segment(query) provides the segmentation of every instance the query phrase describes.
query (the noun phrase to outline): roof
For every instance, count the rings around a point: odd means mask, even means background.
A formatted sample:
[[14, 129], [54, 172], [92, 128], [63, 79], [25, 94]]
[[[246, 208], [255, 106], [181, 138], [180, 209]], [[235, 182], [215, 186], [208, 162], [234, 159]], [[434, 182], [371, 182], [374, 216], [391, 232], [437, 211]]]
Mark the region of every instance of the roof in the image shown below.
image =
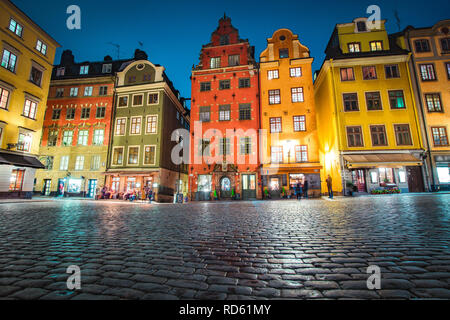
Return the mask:
[[35, 156], [31, 155], [25, 155], [20, 153], [16, 153], [5, 151], [0, 151], [0, 164], [9, 165], [13, 165], [19, 167], [27, 167], [31, 168], [44, 169], [45, 167]]

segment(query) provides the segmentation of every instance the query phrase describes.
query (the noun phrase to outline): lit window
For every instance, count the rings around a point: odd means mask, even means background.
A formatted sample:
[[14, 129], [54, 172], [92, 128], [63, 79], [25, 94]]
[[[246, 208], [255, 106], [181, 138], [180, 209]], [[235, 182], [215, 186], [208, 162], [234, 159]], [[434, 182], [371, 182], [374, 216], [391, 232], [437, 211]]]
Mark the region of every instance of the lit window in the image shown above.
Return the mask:
[[281, 146], [272, 146], [271, 149], [271, 162], [275, 164], [278, 163], [282, 163], [283, 161], [283, 147]]
[[291, 88], [291, 98], [293, 103], [302, 102], [304, 101], [303, 88], [299, 87], [300, 88]]
[[37, 103], [26, 98], [23, 112], [23, 116], [32, 119], [36, 119], [37, 105]]
[[146, 134], [155, 134], [157, 133], [158, 121], [158, 116], [154, 115], [149, 115], [151, 116], [147, 116], [147, 123], [146, 130]]
[[447, 132], [445, 127], [432, 127], [432, 132], [434, 144], [436, 147], [448, 146], [448, 139]]
[[153, 165], [155, 164], [156, 154], [156, 146], [145, 146], [144, 151], [144, 165]]
[[87, 66], [81, 66], [80, 69], [80, 75], [87, 75], [89, 71], [89, 65], [85, 65]]
[[78, 145], [85, 146], [88, 144], [88, 140], [89, 132], [88, 130], [80, 130], [78, 134]]
[[422, 64], [418, 67], [420, 67], [421, 80], [424, 81], [430, 81], [437, 80], [435, 71], [434, 66], [433, 64]]
[[341, 81], [351, 81], [355, 80], [355, 78], [353, 68], [342, 68], [340, 69], [341, 77]]
[[70, 91], [70, 95], [71, 97], [75, 97], [78, 96], [78, 89], [76, 86], [75, 88], [71, 88]]
[[269, 90], [269, 103], [270, 105], [279, 104], [281, 103], [281, 99], [280, 90], [278, 89], [274, 90]]
[[91, 170], [99, 170], [100, 168], [101, 160], [101, 156], [99, 155], [94, 155], [93, 157], [92, 155], [91, 162]]
[[441, 101], [440, 94], [438, 93], [432, 93], [430, 94], [425, 94], [425, 98], [427, 106], [428, 111], [431, 112], [441, 112], [443, 111]]
[[96, 129], [95, 131], [94, 129], [93, 141], [93, 145], [99, 146], [103, 145], [104, 141], [104, 129]]
[[17, 56], [9, 51], [5, 49], [4, 48], [2, 59], [1, 66], [7, 69], [12, 72], [15, 72], [15, 68], [17, 60]]
[[275, 117], [277, 118], [271, 118], [269, 119], [270, 123], [270, 132], [273, 133], [281, 133], [282, 131], [282, 121], [280, 117]]
[[301, 145], [303, 146], [296, 146], [295, 148], [296, 158], [296, 162], [308, 162], [308, 149], [306, 145]]
[[19, 132], [18, 145], [17, 150], [21, 151], [30, 152], [31, 150], [32, 139], [32, 135], [29, 133], [25, 133], [21, 132], [20, 134]]
[[361, 51], [360, 44], [361, 43], [349, 43], [348, 46], [349, 52], [353, 53], [357, 53]]
[[113, 155], [112, 164], [115, 165], [122, 165], [123, 163], [123, 158], [124, 148], [122, 147], [115, 147], [113, 150]]
[[76, 159], [75, 166], [75, 170], [80, 171], [84, 169], [84, 161], [85, 157], [83, 156], [77, 156]]
[[295, 132], [306, 131], [306, 117], [304, 116], [294, 116], [294, 130]]
[[376, 67], [374, 66], [364, 66], [363, 68], [362, 66], [363, 80], [372, 80], [377, 79]]
[[68, 170], [69, 160], [69, 156], [62, 156], [60, 160], [60, 171], [64, 171]]
[[22, 25], [21, 25], [18, 23], [13, 19], [10, 20], [9, 30], [16, 34], [17, 36], [22, 37], [23, 29]]
[[391, 90], [393, 91], [388, 91], [391, 109], [402, 109], [406, 108], [404, 96], [404, 94], [402, 90]]
[[131, 165], [135, 165], [139, 163], [139, 147], [129, 147], [128, 150], [128, 164]]
[[142, 117], [131, 117], [130, 126], [130, 134], [133, 135], [137, 135], [141, 134], [141, 131]]
[[220, 106], [219, 107], [219, 121], [229, 121], [230, 119], [230, 113], [231, 113], [230, 109], [230, 105], [222, 105]]
[[383, 49], [382, 41], [372, 41], [374, 42], [370, 42], [370, 47], [371, 51], [382, 51]]
[[63, 146], [71, 146], [73, 141], [73, 131], [64, 131], [63, 134], [63, 140], [62, 142]]
[[301, 67], [297, 67], [295, 68], [290, 68], [290, 77], [301, 77], [302, 75], [302, 71]]
[[0, 88], [0, 108], [3, 109], [7, 110], [8, 106], [9, 99], [10, 95], [10, 92], [7, 90], [1, 87]]
[[92, 96], [93, 92], [93, 87], [91, 86], [89, 87], [85, 87], [84, 94], [84, 96]]
[[125, 135], [126, 125], [127, 118], [119, 118], [117, 119], [116, 120], [116, 125], [115, 134], [116, 136], [121, 135], [121, 136]]
[[44, 55], [46, 55], [47, 50], [47, 46], [46, 44], [39, 40], [37, 40], [36, 46], [36, 50], [37, 50], [43, 54]]
[[210, 67], [211, 69], [220, 68], [221, 66], [221, 58], [219, 57], [213, 57], [212, 59], [211, 57], [210, 63]]
[[268, 80], [277, 79], [279, 78], [279, 71], [277, 70], [269, 70], [268, 73]]
[[23, 183], [25, 174], [25, 170], [20, 170], [14, 169], [16, 170], [12, 170], [10, 180], [9, 191], [22, 191]]

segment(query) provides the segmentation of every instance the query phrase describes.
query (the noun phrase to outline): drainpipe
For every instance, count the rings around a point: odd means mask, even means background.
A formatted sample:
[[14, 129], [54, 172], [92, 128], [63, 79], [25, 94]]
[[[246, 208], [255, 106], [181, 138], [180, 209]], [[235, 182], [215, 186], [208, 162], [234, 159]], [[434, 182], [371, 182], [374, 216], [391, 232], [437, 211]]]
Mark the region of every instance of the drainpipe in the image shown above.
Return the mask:
[[[260, 66], [257, 66], [256, 71], [258, 74], [257, 80], [258, 84], [258, 100], [257, 104], [258, 108], [259, 118], [258, 128], [261, 129], [262, 127], [262, 120], [261, 97], [260, 70]], [[260, 164], [259, 166], [260, 171], [259, 175], [261, 185], [260, 189], [261, 193], [261, 199], [265, 201], [264, 197], [263, 170], [263, 163], [264, 159], [259, 159]], [[261, 135], [259, 134], [262, 132], [259, 132], [258, 137], [259, 137], [257, 141], [258, 146], [257, 155], [258, 158], [262, 157]]]
[[[422, 93], [419, 85], [417, 72], [416, 69], [415, 59], [411, 53], [411, 62], [413, 67], [415, 79], [415, 86], [416, 86], [419, 99], [418, 103], [419, 103], [423, 122], [425, 131], [425, 137], [428, 156], [429, 169], [431, 176], [431, 188], [429, 188], [431, 192], [435, 192], [435, 181], [434, 172], [432, 164], [432, 156], [430, 148], [427, 125], [425, 117], [424, 109], [422, 101]], [[409, 50], [412, 50], [409, 34], [407, 30], [406, 35]], [[419, 136], [421, 134], [418, 132]], [[427, 161], [425, 163], [427, 166]]]
[[[115, 106], [117, 94], [116, 92], [117, 78], [117, 74], [115, 74], [113, 78], [114, 83], [113, 92], [113, 99], [111, 108], [112, 108], [110, 123], [110, 127], [109, 134], [110, 132], [109, 141], [107, 152], [106, 165], [106, 170], [110, 167], [112, 155], [112, 153], [110, 157], [110, 154], [112, 149], [112, 145], [114, 132], [114, 125], [115, 127], [114, 121], [116, 110]], [[107, 175], [105, 175], [104, 180], [103, 186], [105, 186], [106, 185]]]

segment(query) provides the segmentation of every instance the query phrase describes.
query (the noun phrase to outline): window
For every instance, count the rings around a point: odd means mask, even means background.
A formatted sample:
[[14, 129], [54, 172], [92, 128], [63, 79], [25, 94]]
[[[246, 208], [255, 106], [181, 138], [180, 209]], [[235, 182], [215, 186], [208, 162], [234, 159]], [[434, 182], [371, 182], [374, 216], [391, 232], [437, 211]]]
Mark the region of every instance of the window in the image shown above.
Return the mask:
[[238, 66], [240, 63], [240, 55], [230, 55], [228, 58], [228, 62], [229, 66]]
[[357, 22], [357, 28], [358, 32], [366, 32], [367, 30], [366, 22], [364, 21], [361, 21]]
[[60, 165], [59, 169], [60, 171], [64, 171], [68, 170], [69, 158], [69, 156], [62, 156], [60, 159]]
[[443, 146], [448, 146], [448, 138], [447, 134], [446, 129], [445, 127], [432, 127], [432, 132], [434, 144], [434, 146], [438, 147]]
[[144, 74], [142, 78], [144, 82], [151, 81], [152, 81], [151, 76], [151, 74]]
[[301, 87], [297, 87], [299, 88], [291, 88], [291, 98], [293, 103], [302, 102], [304, 102], [303, 88]]
[[23, 112], [23, 116], [32, 119], [36, 119], [37, 105], [37, 103], [26, 98]]
[[427, 106], [429, 112], [443, 112], [440, 95], [439, 93], [432, 93], [428, 94], [425, 94], [425, 99]]
[[47, 146], [52, 147], [57, 145], [58, 133], [58, 131], [56, 130], [49, 130], [48, 135], [48, 137]]
[[421, 77], [422, 81], [430, 81], [437, 80], [433, 64], [422, 64], [420, 65], [419, 65]]
[[62, 145], [65, 146], [71, 146], [73, 141], [73, 131], [69, 130], [71, 131], [64, 131], [63, 134], [63, 138]]
[[351, 68], [342, 68], [340, 69], [341, 77], [341, 81], [351, 81], [355, 80], [354, 72], [353, 68], [349, 67]]
[[30, 152], [32, 143], [32, 136], [30, 133], [20, 132], [19, 135], [18, 141], [18, 145], [17, 150], [19, 151]]
[[159, 94], [157, 93], [149, 93], [148, 96], [148, 104], [158, 104], [159, 96]]
[[67, 109], [66, 118], [68, 120], [73, 120], [75, 117], [75, 110], [76, 112], [75, 108], [69, 108]]
[[103, 145], [104, 141], [104, 129], [96, 129], [94, 130], [93, 141], [93, 145], [98, 146], [99, 146]]
[[200, 90], [201, 92], [210, 91], [211, 89], [211, 82], [201, 82], [200, 85]]
[[219, 90], [231, 89], [230, 88], [230, 80], [223, 80], [219, 81]]
[[370, 43], [370, 47], [371, 51], [382, 51], [383, 49], [382, 41], [373, 41], [371, 42]]
[[269, 90], [269, 104], [271, 105], [276, 104], [280, 104], [281, 102], [280, 90], [278, 89], [274, 90]]
[[199, 155], [202, 156], [209, 156], [210, 154], [210, 140], [208, 139], [203, 139], [199, 140]]
[[21, 170], [15, 169], [13, 171], [12, 169], [10, 180], [9, 191], [22, 191], [23, 183], [25, 174], [25, 170]]
[[290, 77], [301, 77], [302, 75], [302, 71], [301, 67], [296, 67], [294, 68], [290, 68]]
[[103, 64], [102, 69], [102, 73], [111, 73], [112, 71], [112, 64]]
[[41, 41], [37, 39], [36, 50], [40, 52], [44, 55], [46, 55], [47, 49], [47, 45]]
[[251, 86], [250, 79], [248, 78], [240, 78], [239, 81], [239, 88], [250, 88]]
[[219, 107], [219, 121], [229, 121], [230, 119], [230, 113], [231, 113], [230, 109], [230, 105], [222, 105], [220, 106]]
[[92, 109], [88, 108], [82, 108], [81, 111], [81, 119], [89, 119], [90, 117], [90, 110]]
[[2, 59], [1, 66], [7, 69], [12, 72], [15, 72], [15, 68], [17, 60], [17, 56], [9, 51], [5, 49], [4, 48]]
[[99, 170], [100, 168], [101, 160], [101, 156], [99, 155], [93, 155], [91, 159], [91, 170]]
[[89, 71], [89, 67], [88, 65], [86, 66], [81, 66], [80, 69], [80, 75], [87, 75]]
[[385, 68], [385, 75], [386, 79], [395, 78], [399, 78], [400, 76], [399, 69], [398, 65], [386, 65]]
[[279, 58], [281, 59], [285, 58], [289, 58], [289, 49], [283, 48], [284, 49], [279, 49]]
[[343, 94], [344, 106], [344, 110], [347, 111], [359, 111], [359, 109], [357, 93], [346, 93], [348, 94]]
[[279, 78], [279, 71], [277, 70], [269, 70], [268, 73], [268, 80], [277, 79]]
[[450, 62], [446, 62], [448, 63], [445, 63], [445, 67], [447, 72], [448, 79], [450, 80]]
[[154, 115], [150, 115], [152, 116], [147, 116], [147, 123], [146, 130], [146, 134], [156, 134], [157, 132], [158, 120], [158, 116]]
[[99, 96], [106, 96], [108, 92], [108, 87], [106, 86], [102, 86], [100, 87], [99, 88]]
[[133, 83], [136, 82], [136, 76], [129, 76], [128, 81], [129, 83]]
[[55, 109], [53, 110], [52, 111], [52, 120], [59, 120], [60, 118], [61, 113], [61, 109]]
[[272, 146], [271, 149], [271, 162], [275, 164], [278, 163], [282, 163], [283, 161], [283, 147], [281, 146]]
[[394, 90], [392, 91], [388, 91], [391, 109], [402, 109], [406, 108], [403, 91], [401, 90]]
[[210, 68], [212, 69], [216, 68], [220, 68], [221, 66], [221, 58], [219, 57], [213, 57], [212, 59], [211, 57], [210, 64]]
[[306, 131], [306, 118], [303, 114], [302, 116], [295, 116], [293, 117], [294, 125], [294, 130], [295, 132]]
[[133, 106], [142, 106], [143, 104], [143, 95], [141, 94], [137, 95], [133, 95]]
[[359, 42], [355, 43], [348, 43], [348, 49], [350, 53], [357, 53], [361, 51], [360, 44]]
[[105, 117], [106, 109], [106, 107], [97, 107], [96, 112], [96, 118], [101, 119]]
[[395, 182], [394, 179], [393, 169], [391, 168], [379, 168], [379, 174], [380, 182], [385, 183], [393, 183]]
[[123, 97], [119, 97], [118, 106], [119, 107], [128, 107], [128, 96], [121, 96]]
[[199, 175], [198, 178], [198, 192], [211, 192], [212, 186], [212, 176], [210, 175]]
[[84, 163], [85, 157], [83, 156], [77, 156], [76, 159], [75, 165], [75, 169], [76, 171], [80, 171], [84, 169]]
[[58, 88], [56, 89], [56, 93], [55, 97], [63, 97], [64, 93], [64, 88]]
[[115, 165], [122, 165], [123, 163], [123, 158], [124, 148], [122, 147], [115, 147], [113, 150], [112, 164]]
[[125, 118], [117, 118], [116, 120], [116, 124], [115, 135], [117, 136], [121, 136], [125, 135], [126, 123], [127, 119]]
[[138, 146], [128, 147], [128, 165], [137, 165], [139, 162], [139, 148]]
[[419, 39], [421, 40], [417, 40], [414, 42], [415, 46], [416, 52], [420, 53], [425, 52], [429, 52], [430, 50], [429, 41], [425, 39]]
[[91, 86], [89, 87], [85, 87], [84, 94], [84, 96], [92, 96], [93, 92], [93, 87]]
[[43, 75], [42, 71], [38, 69], [33, 66], [31, 69], [30, 77], [30, 81], [36, 85], [39, 86], [41, 85], [42, 75]]
[[367, 109], [372, 111], [375, 110], [382, 110], [382, 104], [381, 99], [380, 92], [367, 92], [365, 93]]
[[219, 155], [229, 155], [231, 150], [230, 143], [230, 139], [228, 138], [221, 138], [220, 140], [219, 151]]
[[359, 126], [353, 126], [351, 127], [347, 127], [347, 131], [348, 147], [363, 147], [364, 145], [363, 146], [362, 128]]
[[7, 110], [8, 108], [8, 104], [10, 95], [10, 91], [7, 90], [7, 89], [0, 87], [0, 108], [3, 109]]
[[133, 135], [137, 135], [141, 134], [142, 117], [131, 117], [130, 126], [130, 134]]
[[88, 130], [80, 130], [78, 133], [78, 145], [85, 146], [87, 146], [88, 142], [89, 132]]
[[70, 95], [71, 97], [75, 97], [78, 96], [78, 89], [76, 86], [75, 88], [71, 88], [70, 91]]
[[240, 154], [243, 155], [248, 155], [252, 153], [252, 141], [251, 137], [244, 137], [240, 138]]
[[199, 121], [204, 122], [209, 122], [210, 120], [210, 107], [200, 107], [199, 120]]
[[9, 30], [16, 34], [17, 36], [22, 37], [23, 30], [23, 26], [18, 23], [13, 19], [10, 20]]
[[364, 66], [363, 68], [362, 66], [363, 80], [372, 80], [377, 79], [376, 67], [374, 66]]
[[229, 43], [229, 36], [225, 34], [226, 35], [221, 35], [220, 38], [220, 45], [228, 45]]
[[48, 156], [45, 158], [47, 158], [45, 162], [45, 170], [53, 170], [54, 160], [54, 156]]
[[394, 124], [394, 128], [396, 139], [397, 145], [399, 146], [408, 145], [412, 145], [412, 141], [410, 131], [409, 124], [396, 124], [395, 126]]
[[387, 146], [387, 140], [386, 136], [385, 127], [384, 125], [377, 125], [375, 126], [370, 126], [371, 135], [372, 139], [372, 145], [375, 146]]
[[239, 120], [251, 120], [251, 105], [249, 104], [240, 104], [239, 107]]
[[56, 71], [56, 75], [57, 77], [61, 76], [64, 76], [65, 74], [65, 67], [60, 67], [59, 68], [58, 67]]
[[446, 52], [450, 51], [450, 38], [443, 38], [439, 41], [441, 42], [441, 47], [444, 52]]
[[144, 165], [154, 165], [156, 161], [156, 146], [145, 146], [144, 151]]
[[270, 132], [273, 133], [281, 133], [282, 131], [282, 122], [281, 117], [277, 117], [275, 118], [271, 118], [269, 119], [270, 123]]
[[308, 149], [306, 145], [302, 145], [300, 146], [296, 146], [295, 148], [296, 162], [308, 162]]

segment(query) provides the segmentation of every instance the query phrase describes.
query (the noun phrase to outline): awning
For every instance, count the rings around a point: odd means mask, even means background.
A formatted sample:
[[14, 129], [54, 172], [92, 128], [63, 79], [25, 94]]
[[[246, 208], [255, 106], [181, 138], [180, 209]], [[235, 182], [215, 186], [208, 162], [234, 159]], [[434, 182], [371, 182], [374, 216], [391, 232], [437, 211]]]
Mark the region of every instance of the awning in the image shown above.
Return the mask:
[[7, 165], [11, 165], [19, 167], [26, 167], [40, 169], [45, 169], [45, 166], [35, 157], [31, 155], [27, 156], [28, 155], [16, 154], [12, 153], [0, 152], [0, 164]]
[[373, 153], [375, 154], [359, 154], [343, 155], [344, 160], [348, 161], [347, 165], [349, 168], [364, 167], [391, 167], [414, 166], [418, 166], [422, 165], [422, 161], [413, 155], [409, 153], [389, 153], [385, 154], [381, 153], [379, 154]]

